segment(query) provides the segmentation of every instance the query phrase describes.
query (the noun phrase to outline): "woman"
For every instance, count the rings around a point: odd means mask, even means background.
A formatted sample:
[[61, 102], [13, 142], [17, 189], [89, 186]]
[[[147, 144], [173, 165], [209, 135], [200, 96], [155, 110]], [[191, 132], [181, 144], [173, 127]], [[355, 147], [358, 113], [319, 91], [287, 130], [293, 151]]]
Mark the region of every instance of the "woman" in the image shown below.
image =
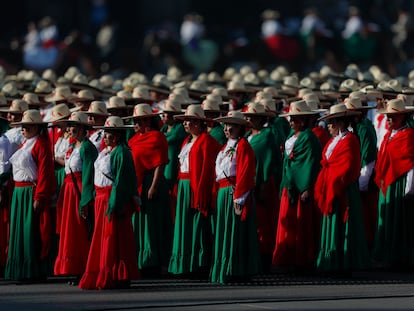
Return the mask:
[[[14, 99], [11, 103], [9, 108], [0, 109], [1, 112], [7, 113], [7, 119], [12, 123], [16, 123], [21, 121], [24, 112], [29, 109], [28, 107], [28, 103], [24, 101], [19, 99]], [[11, 149], [12, 154], [17, 150], [24, 140], [24, 137], [21, 129], [18, 125], [7, 130], [5, 134], [9, 140], [11, 144], [12, 150]]]
[[354, 269], [366, 268], [368, 264], [368, 251], [363, 223], [358, 181], [360, 174], [360, 148], [357, 136], [349, 131], [348, 127], [352, 118], [360, 112], [347, 111], [345, 104], [337, 104], [330, 107], [330, 113], [318, 119], [327, 121], [331, 138], [323, 150], [321, 163], [322, 167], [315, 184], [315, 200], [322, 214], [321, 238], [319, 254], [317, 260], [317, 268], [322, 271], [337, 273], [346, 273]]
[[52, 154], [48, 138], [46, 125], [43, 121], [38, 110], [28, 110], [23, 113], [21, 122], [11, 123], [12, 126], [21, 126], [25, 141], [10, 159], [15, 187], [13, 192], [11, 206], [10, 235], [8, 256], [4, 278], [14, 280], [37, 280], [47, 277], [49, 266], [48, 258], [50, 247], [51, 225], [51, 219], [49, 207], [50, 200], [55, 190], [55, 183]]
[[255, 184], [256, 167], [254, 151], [248, 142], [243, 136], [248, 123], [241, 112], [231, 111], [226, 117], [216, 118], [215, 122], [224, 122], [224, 132], [228, 140], [217, 156], [215, 165], [216, 179], [219, 186], [217, 203], [213, 257], [211, 273], [211, 282], [225, 283], [233, 279], [246, 277], [256, 274], [260, 271], [260, 261], [255, 210], [252, 194]]
[[104, 139], [106, 147], [99, 154], [94, 164], [94, 182], [96, 191], [95, 204], [95, 224], [86, 269], [79, 284], [81, 289], [104, 289], [129, 287], [130, 281], [139, 277], [139, 272], [137, 264], [136, 253], [132, 223], [132, 214], [136, 209], [138, 201], [136, 179], [132, 157], [125, 141], [125, 130], [129, 128], [123, 125], [122, 119], [116, 116], [111, 116], [106, 119], [105, 125], [96, 129], [104, 129]]
[[292, 131], [285, 143], [283, 169], [281, 187], [282, 191], [281, 196], [275, 248], [273, 255], [273, 264], [282, 267], [293, 267], [300, 270], [310, 269], [314, 268], [315, 261], [318, 248], [320, 217], [313, 199], [313, 187], [320, 169], [321, 151], [320, 142], [309, 127], [309, 121], [316, 113], [311, 110], [304, 100], [291, 102], [289, 112], [282, 116], [289, 116]]
[[381, 266], [402, 268], [411, 267], [414, 263], [413, 257], [414, 249], [414, 223], [413, 204], [414, 186], [413, 182], [414, 166], [414, 131], [411, 127], [407, 126], [407, 122], [410, 118], [413, 110], [407, 109], [401, 99], [388, 100], [386, 108], [383, 112], [387, 116], [388, 131], [385, 135], [378, 154], [378, 159], [375, 168], [376, 173], [375, 182], [379, 188], [378, 214], [377, 225], [373, 254], [375, 259]]
[[260, 250], [264, 272], [268, 272], [271, 268], [272, 256], [274, 250], [277, 222], [279, 210], [279, 199], [277, 194], [279, 193], [280, 179], [282, 168], [281, 153], [279, 145], [277, 143], [277, 139], [270, 127], [264, 127], [270, 114], [265, 111], [265, 107], [261, 104], [252, 102], [248, 104], [247, 109], [244, 113], [246, 120], [250, 123], [251, 129], [246, 136], [255, 153], [256, 163], [256, 175], [255, 196], [258, 232], [260, 244]]
[[73, 112], [68, 120], [62, 120], [55, 123], [65, 123], [72, 142], [65, 156], [64, 166], [66, 175], [57, 202], [57, 209], [62, 211], [60, 226], [60, 230], [59, 249], [54, 268], [55, 275], [68, 275], [77, 277], [71, 285], [77, 284], [85, 269], [90, 244], [89, 235], [91, 228], [88, 228], [88, 222], [85, 218], [93, 214], [92, 210], [94, 198], [94, 186], [93, 182], [94, 170], [94, 161], [96, 160], [98, 153], [95, 147], [87, 137], [87, 131], [90, 127], [88, 123], [88, 118], [86, 114], [82, 112]]
[[153, 274], [151, 273], [160, 274], [162, 267], [166, 268], [171, 254], [172, 232], [172, 221], [170, 205], [168, 198], [168, 191], [164, 176], [164, 167], [168, 160], [168, 144], [164, 134], [159, 131], [158, 126], [159, 116], [152, 112], [150, 105], [146, 104], [137, 104], [134, 109], [133, 115], [127, 118], [133, 119], [135, 134], [129, 139], [128, 144], [131, 149], [138, 185], [137, 190], [142, 202], [141, 209], [134, 214], [133, 219], [134, 230], [138, 257], [138, 267], [144, 273]]
[[211, 210], [213, 206], [212, 197], [214, 178], [214, 164], [216, 156], [220, 149], [220, 144], [206, 132], [205, 115], [200, 105], [189, 105], [185, 113], [173, 117], [184, 122], [184, 128], [189, 135], [184, 141], [179, 155], [180, 167], [179, 174], [177, 202], [172, 253], [168, 270], [171, 274], [207, 273], [210, 267], [212, 242], [210, 218]]

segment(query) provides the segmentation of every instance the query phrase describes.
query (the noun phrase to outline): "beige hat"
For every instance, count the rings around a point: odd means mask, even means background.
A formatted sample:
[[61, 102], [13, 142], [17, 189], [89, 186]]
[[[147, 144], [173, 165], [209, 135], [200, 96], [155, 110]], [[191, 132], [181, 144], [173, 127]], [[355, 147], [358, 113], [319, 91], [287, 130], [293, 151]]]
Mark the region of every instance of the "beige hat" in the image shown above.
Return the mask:
[[250, 102], [245, 104], [247, 106], [247, 110], [242, 113], [246, 116], [253, 116], [266, 117], [273, 116], [273, 114], [266, 111], [264, 106], [261, 104], [254, 102]]
[[132, 92], [128, 90], [121, 90], [116, 93], [116, 97], [118, 97], [122, 98], [125, 104], [133, 105], [140, 101], [138, 100], [140, 99], [132, 97]]
[[310, 94], [314, 94], [312, 90], [308, 88], [302, 88], [298, 90], [297, 97], [299, 98], [303, 98], [305, 95]]
[[306, 102], [305, 100], [298, 100], [300, 101], [295, 101], [290, 103], [289, 110], [289, 111], [290, 112], [279, 115], [282, 117], [287, 116], [298, 116], [315, 115], [317, 112], [311, 110], [309, 106]]
[[410, 94], [398, 94], [396, 98], [402, 100], [406, 106], [413, 106], [413, 103], [414, 95]]
[[311, 93], [304, 95], [303, 99], [309, 107], [311, 111], [318, 112], [325, 112], [329, 109], [323, 109], [319, 108], [320, 105], [320, 101], [318, 96], [314, 93]]
[[226, 68], [223, 74], [223, 79], [228, 81], [231, 80], [232, 80], [232, 78], [237, 71], [236, 70], [234, 67], [229, 67], [227, 68]]
[[201, 104], [202, 109], [206, 112], [220, 112], [220, 108], [219, 103], [220, 105], [219, 101], [212, 99], [205, 99]]
[[227, 85], [227, 89], [228, 93], [244, 92], [251, 93], [255, 93], [257, 89], [246, 87], [243, 81], [235, 80], [230, 80]]
[[134, 119], [152, 117], [157, 116], [157, 114], [153, 112], [150, 105], [145, 103], [141, 103], [134, 106], [133, 114], [132, 116], [124, 117], [122, 118], [125, 119], [129, 119], [133, 118]]
[[268, 86], [263, 88], [263, 91], [267, 93], [271, 93], [272, 97], [276, 99], [278, 99], [287, 98], [287, 96], [283, 94], [280, 94], [279, 90], [275, 87], [273, 86]]
[[406, 106], [402, 99], [391, 99], [393, 100], [388, 100], [385, 109], [381, 111], [380, 112], [384, 114], [397, 114], [414, 113], [413, 106]]
[[372, 109], [376, 107], [368, 106], [363, 106], [362, 103], [361, 99], [358, 97], [349, 97], [345, 99], [344, 103], [347, 109], [350, 110], [363, 110]]
[[172, 90], [172, 93], [177, 94], [178, 94], [182, 95], [185, 101], [184, 104], [190, 105], [189, 104], [199, 103], [201, 101], [194, 99], [190, 98], [189, 95], [187, 88], [183, 87], [177, 87]]
[[36, 85], [34, 92], [35, 93], [39, 95], [44, 95], [49, 94], [53, 92], [53, 90], [52, 86], [50, 82], [45, 80], [40, 80]]
[[50, 69], [45, 69], [42, 74], [42, 79], [48, 80], [53, 82], [56, 81], [57, 76], [53, 69], [52, 69], [48, 68]]
[[57, 121], [55, 121], [55, 124], [66, 124], [70, 126], [73, 125], [80, 125], [85, 127], [89, 129], [93, 127], [88, 123], [88, 117], [86, 113], [81, 111], [77, 111], [71, 113], [68, 119], [61, 119]]
[[[184, 111], [182, 111], [181, 101], [180, 101], [175, 98], [170, 98], [164, 101], [162, 106], [161, 113], [167, 112], [170, 113], [176, 114], [180, 114]], [[173, 95], [180, 96], [176, 94], [175, 94]]]
[[23, 113], [29, 109], [28, 103], [25, 101], [21, 99], [14, 99], [11, 103], [9, 107], [0, 109], [1, 112], [18, 113]]
[[267, 99], [271, 100], [273, 98], [271, 93], [270, 92], [258, 91], [255, 96], [254, 101], [255, 102], [259, 102], [263, 99]]
[[134, 126], [132, 125], [125, 125], [121, 117], [117, 116], [109, 116], [106, 120], [103, 126], [96, 126], [92, 127], [95, 129], [114, 130], [125, 130], [134, 128]]
[[38, 94], [30, 93], [25, 93], [22, 98], [25, 101], [30, 105], [39, 105], [40, 103], [39, 99], [37, 95]]
[[359, 89], [359, 85], [357, 81], [353, 79], [345, 79], [341, 84], [339, 88], [339, 92], [349, 93], [355, 91]]
[[209, 93], [209, 90], [207, 85], [205, 81], [199, 80], [194, 80], [190, 85], [188, 91], [190, 93], [197, 93], [196, 95]]
[[118, 96], [111, 96], [108, 101], [107, 106], [107, 110], [109, 111], [115, 109], [124, 109], [126, 110], [130, 108], [132, 106], [128, 107], [125, 102], [125, 101], [122, 97]]
[[81, 102], [91, 102], [96, 99], [95, 98], [92, 92], [88, 89], [83, 89], [79, 91], [78, 91], [77, 95], [74, 97], [68, 100], [68, 101], [72, 103]]
[[17, 122], [14, 122], [9, 125], [14, 126], [18, 126], [26, 124], [31, 125], [37, 125], [46, 124], [43, 120], [40, 114], [40, 111], [36, 109], [30, 109], [25, 111], [24, 110], [23, 115], [21, 121]]
[[112, 75], [108, 74], [104, 74], [106, 75], [102, 75], [99, 79], [99, 81], [103, 87], [104, 88], [110, 89], [112, 86], [115, 80]]
[[89, 107], [88, 111], [84, 112], [84, 113], [92, 115], [107, 116], [109, 115], [105, 102], [101, 101], [92, 101]]
[[191, 120], [196, 119], [206, 121], [210, 121], [205, 116], [204, 110], [202, 109], [201, 105], [198, 105], [192, 104], [188, 106], [184, 114], [179, 115], [175, 115], [174, 118], [180, 120]]
[[66, 72], [64, 73], [64, 77], [71, 81], [73, 80], [75, 76], [81, 73], [79, 69], [75, 66], [69, 66], [71, 67], [67, 68]]
[[215, 120], [213, 121], [224, 123], [236, 124], [244, 126], [248, 126], [250, 123], [246, 120], [244, 115], [242, 112], [236, 111], [229, 111], [226, 116], [213, 119]]
[[274, 99], [270, 98], [262, 98], [259, 102], [259, 104], [263, 105], [265, 109], [265, 111], [273, 115], [274, 116], [278, 115], [277, 114], [276, 104]]
[[357, 97], [360, 98], [361, 101], [364, 102], [368, 101], [368, 99], [367, 94], [361, 91], [362, 90], [356, 90], [358, 91], [354, 91], [349, 94], [348, 97], [351, 98]]
[[309, 77], [306, 77], [300, 80], [300, 87], [312, 90], [316, 89], [316, 84], [314, 80]]
[[52, 109], [51, 114], [51, 118], [48, 120], [46, 121], [50, 122], [54, 122], [60, 120], [61, 120], [70, 116], [71, 112], [68, 106], [64, 103], [62, 103], [55, 105]]
[[1, 91], [3, 95], [7, 98], [15, 98], [19, 96], [20, 94], [15, 83], [13, 82], [9, 82], [5, 84], [4, 84]]
[[87, 85], [88, 83], [88, 79], [84, 74], [78, 73], [80, 74], [75, 75], [72, 81], [74, 83], [83, 84]]
[[395, 79], [392, 79], [387, 82], [387, 87], [388, 87], [387, 91], [395, 92], [399, 93], [402, 92], [402, 86], [399, 80]]
[[319, 120], [326, 120], [336, 118], [352, 116], [360, 115], [362, 113], [358, 111], [348, 110], [345, 104], [341, 103], [339, 103], [331, 106], [328, 114], [325, 115], [318, 119]]
[[69, 86], [59, 86], [54, 89], [52, 93], [52, 94], [45, 96], [45, 98], [44, 98], [46, 102], [52, 102], [67, 101], [75, 97], [73, 95]]
[[136, 99], [140, 99], [146, 101], [152, 101], [148, 88], [142, 86], [138, 86], [134, 88], [132, 92], [132, 97]]

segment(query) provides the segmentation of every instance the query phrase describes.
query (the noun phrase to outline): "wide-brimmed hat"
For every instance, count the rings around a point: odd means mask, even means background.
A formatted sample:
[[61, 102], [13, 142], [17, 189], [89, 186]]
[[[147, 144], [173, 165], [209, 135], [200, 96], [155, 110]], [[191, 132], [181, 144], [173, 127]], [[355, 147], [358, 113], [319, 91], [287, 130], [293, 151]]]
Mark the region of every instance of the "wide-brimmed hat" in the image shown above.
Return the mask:
[[317, 112], [313, 111], [310, 107], [305, 100], [298, 100], [300, 101], [295, 101], [290, 103], [289, 110], [288, 112], [280, 115], [281, 117], [290, 116], [308, 116], [317, 114]]
[[106, 105], [104, 101], [92, 101], [87, 112], [84, 113], [91, 115], [104, 116], [109, 116]]
[[121, 117], [117, 116], [109, 116], [106, 120], [103, 126], [96, 126], [92, 127], [95, 129], [114, 130], [124, 130], [131, 129], [135, 126], [131, 125], [125, 125]]
[[237, 80], [232, 80], [228, 82], [227, 86], [227, 90], [230, 95], [233, 93], [254, 93], [258, 90], [257, 89], [249, 87], [247, 87], [243, 81]]
[[43, 96], [50, 95], [53, 91], [52, 83], [46, 80], [42, 80], [38, 81], [33, 92], [39, 96]]
[[278, 113], [276, 106], [276, 102], [274, 99], [270, 98], [262, 98], [258, 103], [264, 106], [266, 112], [267, 112], [273, 116], [275, 117]]
[[136, 98], [133, 98], [132, 93], [130, 90], [124, 90], [126, 89], [122, 90], [121, 90], [116, 93], [116, 97], [122, 98], [124, 102], [126, 105], [130, 105], [132, 106], [139, 102], [140, 101]]
[[402, 100], [406, 106], [413, 106], [414, 95], [410, 94], [406, 94], [400, 93], [402, 94], [398, 94], [396, 98]]
[[242, 112], [245, 116], [254, 116], [265, 117], [274, 116], [274, 114], [266, 111], [264, 106], [261, 104], [254, 102], [248, 102], [250, 103], [246, 103], [247, 108], [246, 111]]
[[45, 121], [51, 122], [54, 122], [67, 118], [71, 115], [71, 111], [68, 106], [64, 103], [61, 103], [56, 105], [52, 108], [51, 115], [50, 119]]
[[122, 97], [118, 96], [111, 96], [108, 101], [107, 105], [107, 109], [110, 113], [111, 110], [117, 109], [128, 110], [132, 108], [132, 106], [127, 106], [124, 99]]
[[329, 113], [325, 115], [318, 119], [319, 120], [326, 120], [335, 118], [346, 117], [354, 116], [359, 115], [362, 113], [358, 111], [348, 110], [345, 104], [341, 103], [333, 105], [329, 108]]
[[91, 129], [92, 127], [92, 125], [88, 123], [88, 117], [86, 113], [82, 111], [76, 111], [71, 113], [68, 119], [61, 119], [57, 121], [55, 121], [55, 124], [65, 124], [69, 126], [76, 125], [80, 125], [86, 127], [87, 129]]
[[135, 101], [138, 102], [144, 102], [148, 103], [153, 102], [153, 100], [150, 95], [149, 90], [147, 87], [141, 86], [137, 86], [133, 89], [132, 93], [132, 97], [137, 100]]
[[245, 118], [244, 114], [242, 112], [236, 111], [229, 111], [226, 116], [213, 119], [215, 120], [213, 121], [224, 123], [236, 124], [244, 126], [249, 126], [250, 124]]
[[146, 87], [151, 91], [167, 94], [169, 94], [172, 86], [172, 84], [168, 79], [166, 75], [162, 74], [155, 74], [152, 80], [152, 84], [147, 84]]
[[205, 115], [204, 111], [201, 106], [202, 105], [197, 105], [193, 104], [188, 106], [184, 114], [179, 115], [175, 115], [174, 118], [180, 120], [195, 120], [210, 121], [210, 119], [206, 118]]
[[79, 91], [78, 91], [77, 95], [67, 101], [71, 102], [69, 103], [84, 102], [91, 102], [95, 100], [95, 97], [93, 93], [88, 89], [83, 89]]
[[23, 113], [29, 109], [29, 106], [27, 102], [21, 99], [13, 99], [9, 107], [0, 108], [0, 112], [17, 113]]
[[172, 90], [172, 93], [182, 95], [183, 97], [185, 102], [181, 104], [188, 105], [198, 103], [201, 101], [196, 99], [190, 98], [188, 90], [186, 87], [177, 87]]
[[57, 76], [54, 70], [50, 68], [43, 70], [41, 77], [43, 77], [41, 78], [47, 80], [51, 82], [52, 82], [56, 81], [57, 77]]
[[346, 105], [347, 109], [352, 110], [366, 110], [375, 108], [377, 107], [369, 106], [363, 106], [362, 103], [361, 99], [358, 97], [349, 97], [344, 100], [344, 104]]
[[414, 113], [413, 106], [406, 106], [402, 99], [396, 99], [398, 98], [390, 100], [387, 101], [385, 109], [381, 110], [380, 113], [387, 114], [399, 114]]
[[47, 102], [54, 102], [67, 101], [70, 99], [74, 98], [74, 96], [69, 86], [59, 86], [55, 88], [50, 95], [45, 96], [44, 99]]
[[353, 79], [345, 79], [341, 84], [339, 88], [339, 92], [342, 93], [350, 93], [359, 89], [359, 82]]
[[201, 104], [202, 109], [206, 112], [214, 112], [219, 113], [221, 112], [220, 107], [220, 101], [213, 99], [209, 98], [211, 99], [205, 99]]
[[321, 104], [318, 96], [314, 93], [310, 93], [305, 95], [304, 95], [303, 99], [310, 108], [310, 110], [319, 113], [328, 111], [328, 109], [319, 108]]
[[265, 99], [267, 99], [272, 100], [273, 98], [271, 93], [270, 92], [258, 91], [255, 95], [254, 100], [252, 101], [256, 102], [260, 102], [260, 100]]
[[125, 119], [136, 119], [143, 118], [154, 117], [158, 115], [159, 114], [154, 113], [152, 110], [150, 105], [145, 103], [141, 103], [136, 105], [135, 104], [132, 116], [124, 117], [122, 118]]
[[[173, 98], [168, 98], [170, 99], [165, 100], [162, 105], [161, 112], [162, 113], [181, 114], [182, 114], [183, 110], [182, 111], [181, 101], [177, 100]], [[175, 94], [173, 95], [179, 96], [181, 96], [177, 94]]]
[[13, 122], [10, 124], [11, 126], [30, 125], [39, 125], [46, 124], [46, 122], [44, 122], [42, 118], [39, 110], [35, 109], [30, 109], [25, 111], [24, 112], [21, 121], [17, 122]]
[[40, 101], [38, 95], [34, 93], [25, 93], [22, 98], [25, 101], [30, 105], [40, 105]]
[[17, 98], [21, 96], [21, 92], [18, 90], [17, 85], [13, 82], [9, 82], [5, 84], [4, 84], [1, 90], [1, 93], [7, 98], [5, 99], [11, 100]]

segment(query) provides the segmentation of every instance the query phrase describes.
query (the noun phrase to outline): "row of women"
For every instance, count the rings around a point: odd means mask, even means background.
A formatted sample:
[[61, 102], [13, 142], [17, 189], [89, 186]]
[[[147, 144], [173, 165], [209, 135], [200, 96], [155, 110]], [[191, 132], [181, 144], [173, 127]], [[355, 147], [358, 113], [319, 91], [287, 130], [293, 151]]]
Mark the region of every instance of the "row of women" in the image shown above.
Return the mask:
[[[5, 164], [11, 163], [13, 185], [10, 206], [10, 228], [5, 277], [14, 280], [31, 280], [48, 276], [52, 265], [54, 274], [79, 277], [79, 288], [99, 289], [129, 286], [131, 280], [163, 268], [173, 275], [209, 275], [211, 282], [224, 283], [264, 272], [272, 265], [340, 272], [370, 267], [370, 255], [383, 265], [407, 265], [411, 263], [414, 246], [409, 205], [413, 187], [414, 152], [410, 143], [414, 130], [409, 126], [411, 113], [400, 100], [390, 100], [383, 112], [387, 117], [389, 128], [378, 155], [365, 142], [373, 133], [364, 118], [364, 108], [358, 98], [334, 106], [318, 121], [326, 121], [331, 139], [323, 147], [313, 128], [320, 112], [313, 110], [302, 100], [291, 103], [289, 112], [272, 121], [279, 126], [264, 126], [269, 120], [269, 114], [260, 103], [249, 103], [244, 112], [230, 111], [227, 116], [209, 119], [200, 105], [189, 105], [184, 114], [168, 99], [163, 110], [164, 127], [159, 131], [159, 117], [148, 104], [137, 104], [131, 117], [109, 116], [103, 125], [91, 127], [86, 112], [72, 112], [58, 104], [53, 124], [66, 134], [58, 137], [68, 141], [54, 144], [55, 161], [62, 164], [54, 169], [52, 150], [49, 140], [51, 130], [42, 119], [38, 110], [26, 110], [20, 121], [11, 123], [12, 127], [20, 127], [25, 140], [8, 160], [4, 156], [4, 174], [8, 173]], [[54, 257], [51, 235], [53, 225], [51, 200], [56, 189], [56, 179], [59, 190], [56, 206], [56, 231], [59, 235], [59, 248]], [[374, 179], [379, 192], [378, 215], [376, 205], [360, 203], [369, 191], [369, 179]], [[226, 140], [222, 145], [207, 132], [212, 123], [222, 124]], [[278, 133], [282, 136], [280, 121], [289, 116], [290, 130], [281, 153]], [[92, 135], [103, 130], [104, 145], [102, 149], [93, 144]]]

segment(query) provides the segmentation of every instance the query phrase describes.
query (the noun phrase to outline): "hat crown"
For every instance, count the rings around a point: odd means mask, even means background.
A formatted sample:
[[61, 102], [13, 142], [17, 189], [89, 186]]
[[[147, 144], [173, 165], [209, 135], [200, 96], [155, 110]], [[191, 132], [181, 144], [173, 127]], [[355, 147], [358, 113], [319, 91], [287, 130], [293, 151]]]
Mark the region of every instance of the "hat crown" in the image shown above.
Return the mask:
[[78, 111], [76, 112], [72, 112], [68, 120], [83, 124], [88, 124], [88, 116], [84, 112]]
[[79, 91], [77, 95], [79, 97], [77, 98], [88, 99], [93, 100], [94, 98], [94, 96], [91, 91], [86, 89], [83, 89]]
[[54, 89], [53, 94], [54, 95], [56, 100], [68, 99], [72, 97], [72, 94], [70, 88], [67, 86], [60, 86]]
[[133, 98], [132, 95], [131, 91], [127, 90], [121, 90], [116, 93], [116, 96], [125, 99], [123, 100], [127, 99], [131, 99]]
[[2, 92], [6, 95], [11, 96], [15, 96], [19, 93], [18, 92], [16, 85], [13, 83], [7, 83], [2, 87]]
[[347, 111], [347, 108], [345, 104], [341, 103], [337, 104], [331, 106], [329, 111], [329, 115], [330, 115], [338, 113], [342, 113]]
[[257, 101], [257, 102], [263, 99], [272, 99], [272, 94], [268, 92], [260, 91], [258, 91], [255, 96], [255, 101]]
[[172, 93], [181, 95], [185, 98], [183, 99], [187, 99], [189, 98], [188, 91], [186, 88], [182, 87], [177, 87], [179, 88], [174, 88], [172, 92]]
[[388, 81], [387, 85], [390, 90], [396, 92], [401, 92], [402, 90], [402, 86], [400, 82], [396, 79], [392, 79]]
[[223, 102], [221, 95], [217, 94], [213, 94], [211, 93], [206, 96], [207, 101], [208, 100], [210, 100], [218, 102], [218, 104], [222, 104], [222, 100]]
[[340, 88], [346, 91], [355, 91], [357, 90], [359, 86], [357, 81], [353, 79], [346, 79], [341, 83]]
[[315, 81], [308, 77], [303, 78], [300, 82], [300, 86], [305, 87], [303, 88], [314, 89], [316, 88], [316, 84]]
[[139, 117], [152, 116], [153, 114], [153, 112], [150, 106], [150, 105], [143, 103], [144, 104], [139, 104], [135, 105], [133, 113], [133, 117]]
[[114, 82], [114, 77], [113, 79], [112, 75], [107, 74], [102, 76], [101, 76], [99, 80], [102, 85], [107, 88], [111, 87]]
[[72, 81], [73, 82], [75, 83], [86, 84], [88, 83], [88, 80], [86, 76], [82, 74], [79, 74], [75, 75]]
[[56, 105], [52, 108], [51, 116], [52, 114], [52, 121], [55, 121], [62, 118], [69, 116], [71, 113], [68, 107], [65, 103], [61, 103]]
[[123, 127], [124, 125], [123, 120], [118, 116], [109, 116], [106, 120], [104, 124], [104, 127]]
[[299, 83], [298, 78], [299, 77], [292, 75], [288, 76], [285, 76], [283, 79], [283, 85], [290, 87], [298, 88], [299, 87]]
[[352, 98], [356, 97], [360, 98], [361, 101], [363, 101], [367, 100], [367, 98], [366, 94], [361, 91], [354, 91], [349, 94], [349, 98]]
[[226, 88], [222, 87], [216, 87], [212, 89], [211, 94], [217, 94], [221, 96], [221, 97], [226, 96], [228, 96], [228, 93]]
[[39, 104], [39, 99], [37, 95], [33, 93], [25, 93], [22, 98], [25, 101], [29, 104]]
[[45, 79], [52, 81], [55, 81], [56, 79], [56, 73], [51, 69], [48, 69], [44, 70], [42, 74], [42, 78]]
[[143, 87], [138, 86], [133, 89], [132, 96], [133, 98], [137, 98], [150, 99], [150, 97], [149, 90]]
[[251, 102], [247, 104], [247, 110], [245, 111], [246, 113], [255, 114], [266, 113], [265, 108], [264, 106], [258, 103], [254, 102]]
[[395, 113], [406, 112], [406, 109], [405, 104], [401, 98], [397, 98], [395, 99], [389, 100], [386, 105], [386, 114], [391, 113], [389, 114]]
[[211, 99], [206, 99], [202, 102], [201, 106], [203, 110], [208, 111], [220, 111], [219, 102], [215, 100]]
[[227, 113], [227, 117], [230, 117], [242, 120], [245, 120], [245, 117], [242, 112], [238, 111], [230, 111]]
[[35, 109], [31, 109], [23, 112], [21, 123], [43, 123], [42, 117], [41, 116], [39, 110]]
[[11, 102], [10, 106], [9, 111], [14, 112], [23, 112], [28, 110], [28, 103], [25, 101], [21, 99], [15, 99]]
[[51, 93], [52, 91], [52, 87], [50, 83], [48, 81], [44, 80], [41, 80], [36, 84], [35, 93]]
[[198, 118], [203, 119], [205, 118], [205, 114], [203, 109], [202, 109], [201, 105], [189, 105], [186, 110], [184, 115], [187, 116], [194, 117]]
[[358, 97], [348, 97], [345, 101], [345, 105], [347, 109], [357, 109], [362, 108], [362, 103], [360, 98]]
[[104, 114], [108, 114], [107, 109], [105, 102], [101, 101], [92, 101], [89, 107], [88, 112], [91, 113]]
[[163, 111], [166, 111], [181, 112], [181, 101], [174, 99], [170, 98], [165, 101], [164, 100]]
[[303, 100], [307, 101], [305, 102], [312, 101], [319, 103], [319, 97], [314, 93], [308, 93], [310, 94], [306, 94], [303, 96]]
[[227, 89], [228, 91], [231, 90], [244, 89], [245, 87], [245, 85], [243, 81], [236, 80], [233, 80], [229, 81]]
[[258, 102], [265, 107], [265, 111], [270, 112], [275, 112], [277, 111], [275, 101], [273, 99], [263, 98]]
[[126, 105], [124, 100], [125, 99], [119, 96], [111, 96], [109, 99], [107, 106], [107, 109], [115, 108], [119, 108], [126, 107]]
[[208, 92], [208, 88], [205, 82], [205, 81], [198, 80], [191, 82], [190, 89], [193, 90], [194, 90], [202, 92]]
[[305, 100], [298, 100], [300, 101], [295, 101], [290, 104], [289, 110], [289, 114], [300, 114], [306, 112], [311, 112], [311, 110], [309, 106], [307, 104]]

